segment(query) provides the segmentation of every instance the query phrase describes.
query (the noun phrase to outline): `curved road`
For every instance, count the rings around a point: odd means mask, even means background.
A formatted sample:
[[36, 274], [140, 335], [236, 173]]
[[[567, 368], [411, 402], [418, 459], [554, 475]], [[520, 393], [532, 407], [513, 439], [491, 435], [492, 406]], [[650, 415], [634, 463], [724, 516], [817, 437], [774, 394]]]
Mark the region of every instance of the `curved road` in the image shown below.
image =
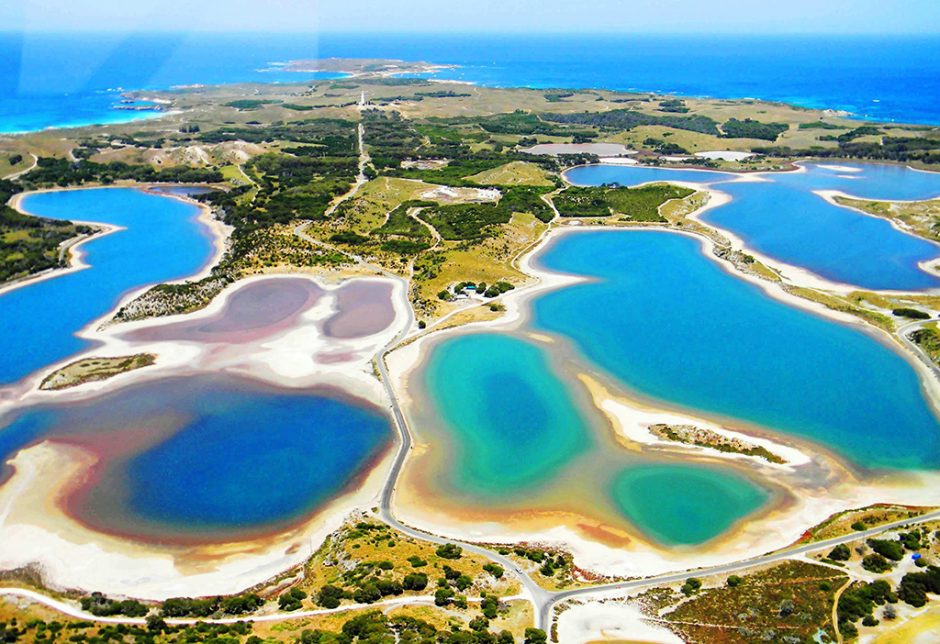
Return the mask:
[[938, 322], [935, 318], [934, 319], [918, 320], [904, 324], [896, 329], [896, 334], [904, 345], [928, 367], [934, 375], [940, 378], [940, 367], [915, 343], [909, 337], [909, 333], [932, 322]]

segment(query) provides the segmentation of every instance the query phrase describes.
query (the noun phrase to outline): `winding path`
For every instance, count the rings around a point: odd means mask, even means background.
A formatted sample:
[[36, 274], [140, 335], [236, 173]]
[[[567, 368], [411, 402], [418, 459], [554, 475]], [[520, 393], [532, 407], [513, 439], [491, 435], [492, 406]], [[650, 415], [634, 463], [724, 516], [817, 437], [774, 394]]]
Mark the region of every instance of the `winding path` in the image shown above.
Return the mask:
[[12, 180], [17, 179], [37, 167], [38, 163], [38, 158], [35, 154], [29, 153], [33, 160], [31, 165], [25, 169], [13, 172], [2, 177], [3, 180]]

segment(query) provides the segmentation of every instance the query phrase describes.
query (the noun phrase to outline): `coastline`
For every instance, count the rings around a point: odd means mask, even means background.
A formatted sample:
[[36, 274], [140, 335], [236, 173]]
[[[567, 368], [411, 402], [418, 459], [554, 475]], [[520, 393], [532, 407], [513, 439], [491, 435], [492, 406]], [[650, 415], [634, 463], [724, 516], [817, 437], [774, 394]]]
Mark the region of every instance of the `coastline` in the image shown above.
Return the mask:
[[[667, 183], [708, 193], [709, 199], [705, 206], [686, 216], [691, 220], [716, 232], [728, 240], [731, 250], [749, 254], [762, 263], [772, 268], [794, 286], [829, 291], [843, 295], [860, 290], [867, 290], [885, 295], [930, 294], [940, 293], [940, 286], [919, 291], [912, 291], [885, 289], [869, 289], [856, 285], [829, 279], [810, 270], [767, 255], [751, 247], [743, 238], [725, 228], [701, 220], [700, 216], [709, 210], [729, 204], [733, 201], [731, 195], [713, 186], [713, 182], [680, 181], [663, 179], [635, 183], [628, 187], [641, 187], [661, 183]], [[742, 172], [685, 167], [664, 168], [668, 170], [685, 172], [720, 173], [729, 175], [729, 183], [768, 181], [764, 176], [783, 172], [806, 173], [805, 164], [813, 161], [800, 160], [793, 163], [794, 168], [780, 171], [764, 171]], [[936, 257], [918, 263], [918, 268], [931, 275], [940, 276], [940, 266], [933, 268], [927, 264], [940, 264], [940, 244], [932, 240], [927, 240], [900, 227], [894, 221], [888, 220], [898, 232], [934, 244], [938, 253]], [[830, 196], [837, 195], [855, 199], [862, 199], [841, 191], [825, 190], [811, 191], [835, 207], [856, 211], [873, 218], [886, 219], [836, 203]], [[584, 186], [568, 180], [567, 173], [574, 168], [568, 168], [560, 174], [568, 184], [574, 186]], [[886, 203], [917, 203], [913, 201], [865, 199], [869, 201], [882, 201]], [[601, 162], [574, 167], [582, 167], [620, 165]], [[924, 173], [929, 171], [903, 166]], [[882, 165], [904, 165], [886, 163]]]
[[[231, 229], [213, 216], [212, 211], [207, 205], [183, 195], [161, 193], [149, 191], [154, 186], [179, 184], [128, 183], [115, 185], [99, 186], [59, 187], [35, 190], [18, 193], [12, 197], [8, 205], [24, 215], [39, 218], [44, 217], [25, 209], [22, 202], [31, 195], [53, 192], [63, 192], [79, 190], [110, 189], [136, 189], [156, 196], [175, 199], [197, 207], [199, 211], [194, 220], [201, 227], [212, 243], [213, 253], [196, 274], [167, 283], [181, 283], [192, 280], [198, 280], [209, 275], [213, 267], [218, 264], [226, 251]], [[51, 269], [21, 278], [0, 286], [0, 296], [17, 289], [92, 267], [83, 260], [86, 254], [82, 246], [92, 241], [125, 229], [119, 226], [91, 221], [68, 219], [71, 223], [85, 225], [98, 229], [99, 232], [86, 236], [79, 236], [66, 241], [63, 246], [67, 245], [68, 259], [67, 266]], [[125, 295], [116, 306], [105, 317], [109, 318], [124, 305], [154, 285], [148, 284]]]
[[[759, 286], [766, 295], [817, 316], [860, 330], [901, 356], [916, 370], [927, 398], [936, 413], [940, 408], [940, 379], [891, 334], [866, 323], [849, 314], [838, 312], [785, 291], [781, 284], [743, 273], [714, 253], [715, 242], [703, 234], [661, 226], [623, 227], [612, 226], [556, 227], [547, 230], [540, 241], [518, 259], [517, 266], [535, 282], [503, 296], [500, 301], [508, 308], [505, 315], [496, 321], [480, 321], [434, 333], [434, 328], [392, 351], [388, 357], [394, 390], [409, 419], [415, 402], [408, 389], [408, 379], [427, 357], [429, 346], [458, 335], [480, 331], [519, 331], [526, 321], [527, 302], [543, 293], [589, 279], [545, 270], [536, 264], [534, 258], [547, 246], [565, 234], [597, 230], [640, 231], [656, 230], [698, 238], [702, 253], [730, 275]], [[921, 494], [920, 501], [928, 505], [940, 502], [921, 481], [932, 477], [932, 473], [903, 473], [866, 484], [858, 480], [845, 464], [814, 444], [807, 450], [838, 466], [844, 473], [838, 490], [823, 488], [810, 495], [801, 489], [801, 500], [787, 510], [769, 508], [759, 518], [747, 517], [747, 526], [736, 526], [686, 560], [689, 567], [699, 567], [704, 560], [731, 561], [786, 546], [798, 539], [806, 528], [845, 508], [882, 502], [911, 503], [912, 492]], [[462, 522], [459, 517], [423, 508], [420, 500], [426, 491], [413, 487], [416, 462], [428, 448], [414, 432], [415, 448], [408, 456], [399, 486], [397, 508], [403, 519], [437, 534], [451, 535], [468, 541], [489, 542], [542, 541], [571, 549], [579, 566], [606, 574], [623, 564], [622, 550], [606, 548], [558, 521], [558, 515], [539, 529], [484, 520]], [[706, 420], [711, 428], [721, 428], [756, 443], [765, 439], [779, 446], [781, 438], [773, 433], [742, 431], [740, 421], [729, 431], [723, 420], [705, 413], [679, 409], [659, 401], [645, 401], [641, 409], [627, 404], [628, 414], [647, 413], [651, 409], [686, 418], [692, 416]], [[683, 565], [676, 561], [674, 548], [656, 555], [656, 546], [643, 564], [623, 573], [629, 576], [682, 569]], [[689, 456], [720, 462], [722, 456], [701, 453], [707, 448], [680, 446]], [[631, 552], [631, 561], [642, 561], [642, 551]], [[805, 444], [787, 435], [785, 443]], [[774, 536], [764, 539], [756, 532]], [[794, 453], [806, 455], [799, 447]], [[594, 400], [600, 408], [605, 402]], [[622, 400], [608, 399], [619, 405]], [[719, 543], [723, 552], [716, 552]]]
[[[151, 599], [180, 595], [237, 593], [304, 562], [331, 532], [337, 530], [351, 511], [369, 509], [378, 500], [397, 449], [394, 433], [375, 461], [335, 497], [285, 528], [264, 531], [250, 538], [189, 544], [155, 543], [90, 528], [69, 514], [63, 500], [95, 464], [95, 457], [85, 450], [48, 439], [21, 450], [13, 461], [14, 473], [0, 491], [0, 535], [6, 544], [16, 544], [0, 557], [0, 568], [11, 569], [35, 564], [43, 571], [45, 583], [54, 588], [82, 588]], [[209, 318], [223, 310], [232, 296], [245, 286], [267, 280], [304, 279], [323, 286], [329, 294], [345, 283], [325, 287], [314, 276], [296, 274], [256, 275], [232, 284], [206, 308], [193, 313], [110, 326], [104, 329], [86, 328], [84, 332], [102, 343], [78, 356], [121, 354], [144, 347], [158, 356], [154, 366], [60, 391], [38, 390], [41, 375], [31, 378], [31, 386], [15, 404], [23, 407], [40, 403], [72, 404], [135, 384], [165, 378], [217, 371], [252, 379], [280, 388], [299, 390], [327, 387], [377, 406], [391, 420], [390, 402], [372, 372], [372, 358], [407, 319], [404, 287], [399, 281], [380, 277], [352, 278], [391, 283], [395, 318], [385, 330], [362, 338], [326, 341], [343, 347], [359, 346], [359, 358], [344, 364], [315, 363], [304, 365], [282, 358], [300, 352], [315, 353], [311, 333], [319, 334], [318, 324], [336, 311], [329, 300], [315, 303], [292, 328], [259, 338], [233, 355], [214, 355], [212, 347], [196, 348], [180, 342], [131, 342], [118, 337], [131, 331]], [[95, 564], [78, 568], [65, 562], [84, 559]], [[5, 401], [0, 412], [8, 411], [14, 402]]]

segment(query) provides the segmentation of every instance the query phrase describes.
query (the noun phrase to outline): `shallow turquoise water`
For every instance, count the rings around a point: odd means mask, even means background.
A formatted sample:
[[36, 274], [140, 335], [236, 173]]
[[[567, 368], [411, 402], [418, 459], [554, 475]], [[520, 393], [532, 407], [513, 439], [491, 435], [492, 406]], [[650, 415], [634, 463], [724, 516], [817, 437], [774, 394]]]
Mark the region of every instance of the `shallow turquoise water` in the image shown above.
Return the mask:
[[710, 183], [733, 198], [731, 203], [702, 213], [701, 220], [733, 233], [758, 252], [792, 265], [805, 268], [829, 280], [880, 290], [922, 290], [940, 287], [940, 278], [920, 269], [917, 264], [940, 257], [940, 246], [897, 230], [885, 219], [866, 216], [851, 210], [831, 205], [815, 194], [813, 190], [839, 190], [858, 197], [885, 200], [921, 200], [940, 196], [940, 173], [923, 172], [887, 164], [839, 164], [859, 171], [847, 173], [827, 168], [827, 164], [805, 164], [806, 172], [765, 173], [761, 182], [734, 182], [734, 174], [622, 166], [586, 166], [573, 169], [566, 174], [570, 180], [582, 185], [620, 184], [631, 185], [652, 181], [685, 181]]
[[151, 540], [178, 540], [235, 537], [284, 526], [316, 510], [367, 471], [367, 466], [391, 443], [392, 433], [388, 418], [377, 409], [329, 393], [286, 391], [244, 379], [221, 376], [177, 377], [133, 386], [79, 404], [42, 406], [21, 411], [0, 428], [0, 462], [6, 461], [23, 448], [46, 439], [79, 446], [100, 456], [102, 463], [68, 505], [77, 518], [99, 529]]
[[768, 493], [739, 475], [713, 468], [657, 464], [635, 466], [624, 470], [614, 479], [612, 493], [615, 504], [631, 521], [656, 540], [668, 545], [693, 545], [702, 543], [730, 528], [734, 522], [763, 506], [769, 499]]
[[424, 381], [438, 414], [455, 441], [451, 479], [458, 488], [479, 493], [498, 495], [539, 485], [593, 444], [586, 422], [562, 382], [553, 373], [543, 352], [534, 346], [511, 337], [493, 334], [465, 335], [443, 344], [433, 352], [426, 367]]
[[733, 276], [704, 255], [698, 239], [664, 231], [603, 231], [574, 233], [561, 237], [537, 258], [540, 265], [551, 270], [594, 277], [593, 281], [554, 291], [534, 300], [532, 327], [570, 338], [584, 356], [631, 388], [643, 394], [685, 408], [716, 413], [818, 441], [866, 468], [937, 469], [940, 465], [940, 425], [926, 398], [916, 371], [902, 356], [861, 331], [821, 318], [768, 297], [757, 286]]
[[[738, 519], [759, 509], [769, 498], [769, 492], [742, 477], [718, 468], [705, 468], [682, 464], [658, 465], [621, 449], [610, 438], [609, 430], [592, 428], [588, 416], [550, 363], [546, 349], [510, 335], [479, 333], [459, 336], [441, 343], [432, 353], [422, 379], [436, 413], [421, 429], [439, 434], [433, 448], [447, 454], [443, 465], [444, 489], [464, 499], [468, 505], [535, 508], [550, 507], [629, 520], [639, 530], [665, 545], [703, 543], [721, 534]], [[676, 491], [687, 484], [699, 486], [686, 500], [677, 499]], [[680, 536], [681, 526], [692, 515], [697, 525]], [[707, 510], [696, 510], [695, 504], [708, 502]], [[671, 484], [662, 477], [663, 472], [674, 478]]]
[[35, 371], [87, 348], [89, 343], [73, 335], [86, 325], [111, 310], [126, 292], [148, 284], [184, 278], [197, 272], [212, 257], [212, 244], [208, 231], [196, 220], [199, 212], [195, 205], [173, 198], [151, 194], [132, 188], [103, 188], [39, 193], [27, 196], [21, 205], [30, 213], [49, 218], [79, 220], [116, 225], [126, 229], [83, 244], [84, 260], [91, 268], [62, 275], [0, 294], [0, 318], [3, 332], [0, 336], [0, 385], [12, 383]]

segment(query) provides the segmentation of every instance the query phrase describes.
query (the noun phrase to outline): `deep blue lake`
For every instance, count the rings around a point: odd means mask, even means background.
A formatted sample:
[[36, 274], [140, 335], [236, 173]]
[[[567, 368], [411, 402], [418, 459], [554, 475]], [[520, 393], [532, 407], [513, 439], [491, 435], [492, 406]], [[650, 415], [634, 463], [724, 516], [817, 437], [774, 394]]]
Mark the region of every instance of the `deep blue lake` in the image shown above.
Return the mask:
[[[218, 375], [168, 378], [127, 387], [77, 404], [48, 405], [25, 409], [0, 422], [0, 464], [26, 446], [47, 439], [77, 445], [96, 454], [101, 462], [67, 503], [75, 517], [101, 530], [154, 540], [231, 538], [288, 525], [315, 511], [361, 476], [391, 442], [392, 434], [388, 418], [378, 409], [322, 391], [309, 392], [281, 390], [244, 379]], [[10, 468], [0, 469], [0, 481], [10, 473]]]
[[76, 353], [90, 345], [87, 341], [75, 336], [83, 327], [111, 310], [125, 293], [145, 285], [184, 278], [198, 272], [212, 257], [212, 245], [208, 230], [198, 220], [198, 206], [171, 197], [152, 194], [134, 188], [101, 188], [37, 193], [26, 197], [22, 204], [26, 211], [43, 217], [112, 224], [125, 229], [85, 243], [81, 248], [91, 268], [60, 275], [0, 294], [0, 316], [3, 331], [0, 335], [0, 385], [10, 384], [39, 369]]
[[599, 185], [612, 183], [629, 186], [652, 181], [683, 181], [708, 183], [733, 197], [731, 203], [702, 213], [701, 220], [732, 232], [756, 251], [789, 264], [806, 269], [827, 279], [868, 289], [917, 291], [940, 287], [940, 278], [921, 269], [919, 263], [940, 257], [940, 245], [895, 229], [887, 219], [868, 216], [827, 202], [813, 190], [838, 190], [857, 197], [886, 200], [922, 200], [940, 196], [940, 173], [925, 172], [888, 164], [840, 163], [837, 168], [854, 168], [855, 172], [843, 172], [825, 164], [803, 164], [805, 172], [763, 173], [764, 182], [739, 182], [733, 174], [687, 170], [605, 165], [584, 166], [572, 169], [565, 175], [578, 185]]
[[698, 239], [662, 230], [579, 232], [562, 237], [537, 258], [540, 265], [548, 269], [597, 279], [548, 293], [534, 300], [532, 327], [568, 337], [588, 359], [638, 393], [691, 410], [702, 410], [818, 441], [865, 468], [940, 469], [940, 422], [928, 401], [917, 371], [897, 352], [863, 332], [787, 305], [766, 295], [758, 286], [735, 277], [704, 255]]

